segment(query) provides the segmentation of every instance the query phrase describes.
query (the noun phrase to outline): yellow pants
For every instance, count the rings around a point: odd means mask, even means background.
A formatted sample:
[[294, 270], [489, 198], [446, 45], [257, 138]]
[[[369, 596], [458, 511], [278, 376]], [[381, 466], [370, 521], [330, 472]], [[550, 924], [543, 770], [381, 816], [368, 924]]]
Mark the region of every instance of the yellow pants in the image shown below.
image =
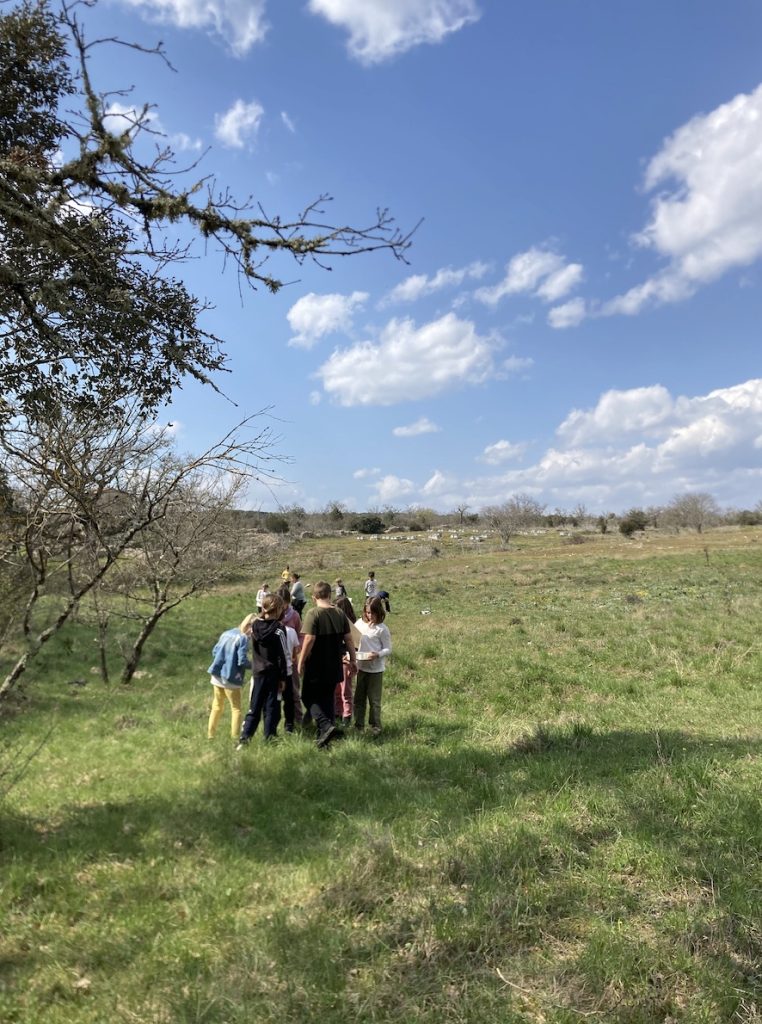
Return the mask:
[[214, 738], [218, 724], [224, 708], [226, 700], [231, 705], [231, 737], [236, 738], [240, 735], [242, 715], [241, 704], [241, 688], [230, 689], [213, 684], [213, 699], [211, 711], [208, 723], [208, 739]]

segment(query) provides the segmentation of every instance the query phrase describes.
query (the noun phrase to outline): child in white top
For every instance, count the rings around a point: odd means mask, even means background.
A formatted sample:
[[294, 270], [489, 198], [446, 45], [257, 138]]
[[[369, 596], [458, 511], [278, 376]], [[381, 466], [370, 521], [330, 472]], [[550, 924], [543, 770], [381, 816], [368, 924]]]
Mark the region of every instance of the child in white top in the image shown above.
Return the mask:
[[270, 591], [268, 583], [263, 583], [256, 596], [256, 603], [257, 613], [260, 614], [262, 610], [263, 601], [265, 597], [269, 595]]
[[375, 579], [375, 571], [369, 571], [368, 578], [365, 583], [364, 588], [366, 601], [376, 596], [378, 589], [378, 585]]
[[376, 596], [365, 602], [362, 619], [357, 621], [356, 626], [361, 636], [360, 642], [357, 652], [358, 672], [355, 686], [354, 703], [355, 728], [363, 730], [365, 722], [366, 705], [369, 704], [369, 724], [373, 733], [377, 736], [381, 731], [381, 708], [382, 688], [386, 659], [392, 652], [392, 644], [389, 629], [384, 623], [385, 613], [382, 601]]

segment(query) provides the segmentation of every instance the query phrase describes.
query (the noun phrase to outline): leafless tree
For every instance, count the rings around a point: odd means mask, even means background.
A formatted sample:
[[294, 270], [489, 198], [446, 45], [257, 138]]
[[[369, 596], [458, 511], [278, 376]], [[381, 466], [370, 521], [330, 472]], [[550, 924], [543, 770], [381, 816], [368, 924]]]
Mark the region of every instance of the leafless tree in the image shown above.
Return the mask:
[[[181, 529], [177, 517], [185, 495], [208, 479], [207, 501], [225, 473], [231, 481], [229, 494], [236, 492], [232, 482], [254, 476], [270, 476], [275, 438], [268, 426], [259, 427], [256, 416], [249, 417], [198, 456], [174, 456], [170, 429], [154, 424], [136, 407], [120, 409], [83, 421], [71, 415], [49, 416], [35, 423], [20, 415], [0, 424], [0, 456], [2, 472], [15, 494], [14, 512], [2, 537], [0, 561], [20, 578], [16, 599], [17, 612], [7, 631], [22, 649], [0, 686], [0, 700], [10, 692], [40, 649], [70, 620], [84, 598], [103, 583], [108, 574], [137, 556], [168, 564], [182, 548], [189, 559], [193, 549], [193, 515]], [[174, 555], [167, 547], [173, 519], [176, 538]], [[158, 606], [172, 600], [168, 591]]]
[[530, 495], [521, 493], [513, 496], [503, 503], [499, 505], [488, 506], [484, 508], [482, 514], [489, 526], [498, 533], [504, 546], [507, 546], [512, 536], [519, 531], [528, 529], [541, 523], [545, 507]]
[[464, 518], [469, 510], [470, 506], [466, 503], [462, 502], [455, 507], [455, 512], [459, 517], [459, 524], [462, 525], [464, 521]]
[[719, 508], [715, 499], [711, 494], [702, 492], [676, 494], [664, 510], [664, 520], [678, 528], [693, 528], [700, 534], [705, 527], [716, 521], [719, 515]]

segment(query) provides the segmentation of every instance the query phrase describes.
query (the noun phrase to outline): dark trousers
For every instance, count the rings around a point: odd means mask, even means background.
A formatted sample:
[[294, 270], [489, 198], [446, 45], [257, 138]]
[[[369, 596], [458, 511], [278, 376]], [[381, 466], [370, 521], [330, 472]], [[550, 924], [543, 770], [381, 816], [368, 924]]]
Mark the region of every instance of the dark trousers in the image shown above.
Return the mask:
[[327, 728], [335, 723], [334, 697], [335, 685], [332, 681], [329, 685], [314, 683], [304, 685], [306, 693], [303, 702], [309, 715], [316, 723], [319, 733], [323, 733]]
[[256, 731], [264, 714], [264, 734], [266, 739], [275, 736], [280, 718], [280, 703], [278, 699], [278, 679], [268, 674], [254, 675], [253, 685], [249, 709], [245, 719], [241, 735], [241, 741], [248, 741]]
[[295, 699], [293, 678], [291, 677], [286, 679], [286, 685], [282, 695], [283, 713], [287, 730], [292, 732], [295, 720]]

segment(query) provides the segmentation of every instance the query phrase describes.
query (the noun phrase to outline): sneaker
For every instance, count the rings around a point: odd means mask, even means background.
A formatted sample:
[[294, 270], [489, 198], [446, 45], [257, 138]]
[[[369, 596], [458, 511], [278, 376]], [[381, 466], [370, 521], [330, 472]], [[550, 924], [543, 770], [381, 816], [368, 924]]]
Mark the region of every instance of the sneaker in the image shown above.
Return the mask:
[[235, 748], [235, 752], [242, 751], [248, 745], [248, 741], [241, 740], [237, 744]]
[[288, 734], [293, 734], [294, 732], [294, 726], [292, 725], [288, 725], [284, 726], [284, 732]]
[[371, 734], [375, 737], [377, 737], [381, 735], [381, 728], [377, 726], [372, 726], [370, 729]]
[[351, 716], [344, 716], [342, 719], [342, 724], [344, 728], [348, 728], [350, 726], [351, 722]]
[[337, 738], [338, 734], [338, 731], [334, 725], [329, 725], [324, 732], [319, 735], [317, 739], [317, 744], [318, 748], [324, 748], [330, 743], [332, 739]]

